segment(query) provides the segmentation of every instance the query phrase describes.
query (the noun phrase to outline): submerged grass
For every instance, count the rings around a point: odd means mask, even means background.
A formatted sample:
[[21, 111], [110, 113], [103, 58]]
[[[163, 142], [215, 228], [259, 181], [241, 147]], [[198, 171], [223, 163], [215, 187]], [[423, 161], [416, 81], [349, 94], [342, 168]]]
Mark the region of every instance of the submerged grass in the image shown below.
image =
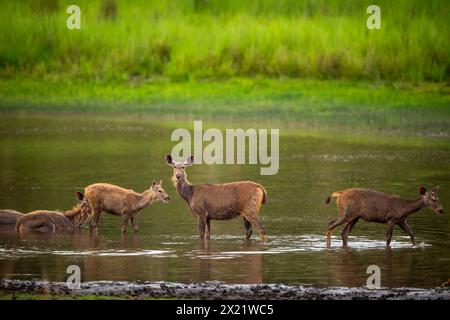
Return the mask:
[[241, 122], [257, 122], [266, 126], [292, 128], [296, 130], [333, 131], [361, 134], [372, 132], [377, 134], [406, 135], [448, 138], [450, 127], [450, 88], [442, 84], [423, 83], [415, 85], [404, 83], [380, 83], [283, 79], [259, 79], [236, 78], [225, 81], [190, 81], [178, 83], [168, 81], [146, 82], [131, 85], [128, 81], [105, 84], [101, 82], [65, 81], [39, 81], [24, 79], [17, 79], [0, 83], [0, 112], [7, 114], [21, 113], [62, 114], [82, 114], [88, 117], [97, 114], [104, 115], [135, 116], [174, 121], [208, 120], [212, 122], [230, 121], [234, 124]]

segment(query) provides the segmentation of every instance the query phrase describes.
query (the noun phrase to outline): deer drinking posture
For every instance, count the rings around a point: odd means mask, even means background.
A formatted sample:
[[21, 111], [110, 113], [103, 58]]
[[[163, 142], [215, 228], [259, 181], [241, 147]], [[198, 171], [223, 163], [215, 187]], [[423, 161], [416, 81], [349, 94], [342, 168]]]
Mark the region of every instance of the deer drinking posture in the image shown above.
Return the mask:
[[198, 225], [201, 239], [210, 239], [210, 220], [229, 220], [242, 214], [246, 230], [246, 239], [249, 240], [252, 233], [252, 225], [258, 229], [261, 240], [264, 244], [266, 240], [264, 227], [258, 217], [260, 206], [266, 202], [266, 191], [261, 185], [251, 181], [245, 181], [220, 184], [199, 184], [193, 185], [187, 179], [185, 168], [192, 165], [194, 160], [193, 156], [182, 162], [174, 162], [170, 155], [166, 155], [165, 158], [167, 164], [173, 167], [173, 175], [172, 180], [180, 196], [187, 202], [191, 212], [198, 221]]
[[132, 190], [125, 189], [119, 186], [105, 183], [98, 183], [90, 185], [85, 188], [86, 197], [92, 208], [93, 215], [90, 226], [91, 232], [97, 229], [100, 213], [103, 211], [110, 214], [122, 216], [122, 234], [126, 233], [128, 222], [130, 219], [134, 232], [138, 232], [137, 216], [140, 211], [150, 205], [154, 202], [159, 201], [167, 202], [171, 199], [162, 187], [162, 180], [159, 182], [153, 182], [150, 188], [142, 193], [138, 193]]
[[76, 206], [69, 210], [64, 212], [43, 210], [33, 211], [29, 213], [21, 215], [18, 219], [15, 227], [18, 232], [31, 231], [45, 233], [73, 232], [80, 229], [79, 228], [86, 220], [89, 216], [91, 212], [90, 206], [81, 192], [77, 192], [76, 196], [79, 202]]
[[369, 189], [347, 189], [342, 191], [334, 192], [326, 199], [327, 205], [332, 197], [337, 197], [336, 203], [339, 210], [339, 217], [328, 224], [327, 239], [327, 246], [331, 246], [331, 233], [334, 228], [342, 224], [346, 224], [341, 234], [344, 248], [347, 245], [348, 235], [360, 218], [370, 222], [387, 223], [387, 239], [386, 246], [389, 247], [392, 237], [394, 225], [397, 225], [409, 235], [413, 244], [416, 245], [414, 234], [412, 229], [407, 222], [408, 215], [427, 207], [439, 214], [443, 214], [443, 208], [437, 196], [438, 187], [433, 188], [431, 192], [427, 192], [424, 187], [419, 187], [419, 193], [420, 197], [415, 200], [406, 200], [394, 195], [389, 195]]

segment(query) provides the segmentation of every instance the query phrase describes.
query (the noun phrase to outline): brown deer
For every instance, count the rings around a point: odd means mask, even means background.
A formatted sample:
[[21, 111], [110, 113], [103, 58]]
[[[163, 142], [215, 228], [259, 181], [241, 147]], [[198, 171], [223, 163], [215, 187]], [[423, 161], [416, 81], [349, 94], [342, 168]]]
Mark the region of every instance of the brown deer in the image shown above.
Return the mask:
[[79, 203], [70, 210], [62, 212], [58, 211], [38, 210], [23, 215], [18, 219], [15, 227], [18, 232], [31, 231], [45, 233], [60, 233], [73, 232], [79, 230], [80, 226], [84, 223], [91, 213], [91, 207], [81, 192], [76, 192], [76, 198], [78, 199]]
[[339, 210], [339, 218], [328, 223], [327, 240], [327, 246], [331, 246], [331, 233], [334, 228], [342, 224], [347, 223], [341, 234], [344, 248], [346, 247], [348, 236], [351, 231], [360, 218], [370, 222], [387, 223], [387, 239], [386, 246], [389, 247], [392, 237], [394, 225], [397, 225], [409, 235], [413, 244], [416, 245], [414, 234], [412, 229], [407, 222], [408, 215], [427, 207], [439, 214], [443, 214], [443, 208], [437, 196], [438, 187], [433, 188], [431, 192], [427, 192], [424, 187], [419, 187], [419, 193], [420, 197], [415, 200], [406, 200], [394, 195], [389, 195], [369, 189], [347, 189], [342, 191], [334, 192], [326, 199], [327, 205], [332, 197], [337, 197], [336, 203]]
[[105, 183], [98, 183], [90, 185], [85, 188], [86, 197], [92, 208], [93, 215], [90, 226], [91, 231], [97, 231], [97, 228], [100, 215], [103, 211], [113, 215], [118, 215], [122, 217], [122, 234], [126, 233], [128, 222], [130, 219], [134, 232], [138, 232], [137, 214], [143, 209], [157, 201], [162, 201], [166, 203], [171, 199], [162, 187], [162, 180], [159, 182], [153, 182], [150, 188], [142, 193], [138, 193], [132, 190], [125, 189], [119, 186]]
[[0, 230], [3, 231], [14, 231], [18, 220], [24, 214], [17, 211], [8, 209], [3, 209], [1, 210], [0, 211]]
[[258, 217], [260, 206], [266, 202], [266, 190], [260, 184], [250, 181], [235, 182], [220, 184], [199, 184], [193, 185], [187, 180], [186, 167], [192, 165], [194, 160], [193, 155], [185, 161], [175, 163], [170, 155], [166, 155], [165, 158], [167, 164], [173, 167], [173, 175], [172, 180], [179, 194], [187, 203], [193, 216], [198, 219], [198, 225], [201, 239], [210, 239], [210, 220], [229, 220], [242, 214], [246, 230], [246, 239], [249, 240], [252, 233], [252, 225], [258, 229], [261, 240], [264, 244], [266, 240], [264, 227]]

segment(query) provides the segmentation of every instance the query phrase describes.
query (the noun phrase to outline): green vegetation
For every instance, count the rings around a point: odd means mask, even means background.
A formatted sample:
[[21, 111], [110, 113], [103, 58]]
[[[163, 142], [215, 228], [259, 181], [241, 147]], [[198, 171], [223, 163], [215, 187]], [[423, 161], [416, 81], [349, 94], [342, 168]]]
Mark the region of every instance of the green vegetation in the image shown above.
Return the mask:
[[251, 77], [255, 76], [327, 79], [372, 79], [411, 81], [448, 81], [450, 77], [450, 39], [448, 14], [450, 7], [450, 1], [429, 0], [377, 0], [382, 12], [382, 30], [371, 31], [366, 28], [367, 8], [373, 1], [307, 0], [253, 0], [249, 1], [231, 0], [212, 0], [122, 1], [116, 0], [80, 1], [82, 30], [67, 30], [66, 25], [66, 7], [73, 2], [61, 0], [2, 1], [1, 3], [0, 27], [0, 78], [15, 77], [19, 74], [39, 81], [49, 78], [140, 81], [144, 79], [164, 77], [174, 81], [203, 78]]
[[0, 13], [0, 96], [0, 112], [9, 114], [18, 112], [52, 114], [73, 113], [112, 115], [145, 115], [152, 118], [186, 122], [197, 118], [206, 119], [263, 122], [309, 130], [351, 132], [356, 135], [369, 132], [418, 136], [448, 137], [450, 125], [450, 66], [449, 1], [381, 0], [377, 2], [382, 11], [382, 31], [366, 29], [367, 7], [372, 1], [308, 0], [256, 0], [124, 1], [114, 0], [80, 1], [82, 30], [68, 30], [66, 26], [66, 8], [72, 2], [64, 0], [33, 0], [16, 2], [0, 0], [2, 9]]
[[439, 84], [412, 85], [403, 83], [385, 84], [373, 84], [361, 82], [328, 81], [284, 79], [245, 79], [235, 78], [227, 81], [191, 81], [176, 83], [158, 81], [131, 85], [127, 82], [117, 82], [109, 84], [78, 81], [40, 82], [24, 79], [9, 80], [0, 85], [0, 112], [12, 114], [19, 112], [49, 114], [120, 115], [137, 116], [164, 120], [190, 122], [194, 119], [200, 119], [212, 121], [253, 122], [286, 128], [290, 126], [296, 129], [321, 131], [334, 130], [358, 133], [371, 131], [385, 134], [423, 136], [437, 136], [448, 137], [450, 125], [450, 88]]

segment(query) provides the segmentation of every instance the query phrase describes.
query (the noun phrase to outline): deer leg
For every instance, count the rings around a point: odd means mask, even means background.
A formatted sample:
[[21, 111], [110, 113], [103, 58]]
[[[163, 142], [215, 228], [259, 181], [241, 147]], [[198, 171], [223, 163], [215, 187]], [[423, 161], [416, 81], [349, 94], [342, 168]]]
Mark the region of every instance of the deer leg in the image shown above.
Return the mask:
[[122, 235], [125, 235], [127, 230], [128, 222], [129, 218], [130, 218], [128, 214], [126, 214], [122, 213]]
[[252, 234], [252, 225], [245, 217], [243, 218], [246, 231], [246, 239], [247, 241], [251, 239], [250, 238]]
[[394, 224], [389, 222], [388, 223], [386, 234], [386, 247], [390, 247], [390, 245], [392, 238], [394, 226]]
[[409, 225], [406, 220], [398, 224], [402, 230], [404, 230], [410, 237], [413, 244], [414, 245], [416, 245], [415, 237], [414, 233], [412, 229]]
[[131, 215], [130, 218], [132, 227], [134, 232], [137, 233], [139, 228], [138, 229], [137, 216], [135, 215]]
[[90, 232], [92, 233], [93, 231], [97, 232], [97, 228], [100, 215], [101, 211], [95, 208], [92, 208], [92, 218], [90, 224]]
[[342, 231], [341, 235], [343, 243], [343, 247], [347, 247], [348, 241], [348, 237], [354, 226], [357, 222], [359, 219], [360, 218], [356, 218], [348, 223]]
[[249, 217], [248, 216], [244, 218], [247, 219], [251, 224], [257, 228], [259, 233], [261, 242], [265, 244], [266, 242], [266, 240], [265, 229], [263, 225], [260, 221], [258, 217], [255, 216]]
[[210, 220], [212, 219], [206, 218], [205, 233], [205, 239], [210, 239]]
[[205, 237], [206, 222], [206, 218], [204, 217], [199, 216], [198, 219], [198, 224], [200, 240], [201, 239], [203, 240]]
[[[17, 225], [17, 229], [20, 233], [22, 230], [22, 226], [28, 229], [38, 231], [45, 231], [41, 228], [47, 228], [49, 232], [54, 233], [56, 232], [56, 228], [54, 224], [48, 221], [41, 220], [36, 220], [32, 219], [34, 220], [28, 220], [22, 221], [21, 220], [20, 225]], [[42, 230], [37, 230], [40, 229]]]
[[347, 223], [345, 227], [343, 229], [341, 233], [342, 242], [342, 246], [345, 247], [347, 247], [348, 233], [348, 231], [350, 223]]
[[327, 247], [330, 247], [331, 245], [331, 238], [332, 230], [336, 227], [346, 222], [346, 216], [344, 215], [342, 216], [341, 216], [337, 219], [330, 221], [327, 228], [327, 233], [326, 237], [327, 237], [326, 243]]

